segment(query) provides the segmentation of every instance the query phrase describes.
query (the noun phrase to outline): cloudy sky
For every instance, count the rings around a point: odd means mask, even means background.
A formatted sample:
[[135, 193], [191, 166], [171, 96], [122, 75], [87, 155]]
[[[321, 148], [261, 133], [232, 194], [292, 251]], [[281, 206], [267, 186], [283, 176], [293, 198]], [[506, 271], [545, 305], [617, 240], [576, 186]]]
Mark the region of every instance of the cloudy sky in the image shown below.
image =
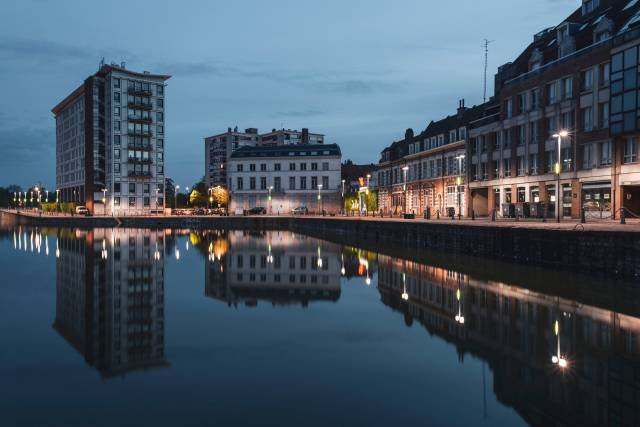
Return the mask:
[[55, 187], [55, 132], [51, 108], [96, 70], [102, 56], [106, 62], [126, 61], [128, 68], [172, 75], [167, 92], [167, 166], [165, 171], [179, 183], [192, 184], [204, 174], [203, 137], [234, 127], [257, 127], [262, 131], [278, 127], [297, 129], [304, 127], [327, 135], [327, 141], [340, 143], [344, 157], [359, 162], [378, 162], [380, 151], [409, 127], [419, 131], [430, 121], [454, 112], [459, 98], [465, 98], [468, 106], [482, 102], [483, 80], [483, 38], [494, 40], [489, 53], [489, 92], [496, 67], [514, 58], [532, 39], [533, 33], [557, 24], [581, 3], [577, 0], [468, 0], [446, 1], [422, 0], [246, 0], [170, 1], [18, 0], [3, 2], [0, 26], [0, 187], [15, 183], [25, 187], [38, 182]]

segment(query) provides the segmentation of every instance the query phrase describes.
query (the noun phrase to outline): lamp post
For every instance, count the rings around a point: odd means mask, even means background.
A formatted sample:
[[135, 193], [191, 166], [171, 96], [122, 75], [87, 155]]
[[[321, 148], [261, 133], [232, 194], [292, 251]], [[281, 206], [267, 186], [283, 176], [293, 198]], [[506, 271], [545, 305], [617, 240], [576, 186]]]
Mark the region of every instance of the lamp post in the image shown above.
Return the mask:
[[177, 196], [180, 186], [178, 185], [177, 184], [174, 188], [174, 209], [177, 209]]
[[344, 201], [345, 193], [345, 179], [343, 179], [341, 180], [342, 188], [341, 194], [342, 206], [342, 211], [344, 215], [346, 213], [344, 204], [345, 200]]
[[46, 203], [49, 203], [49, 190], [46, 190]]
[[189, 194], [190, 187], [187, 186], [185, 189], [186, 189], [186, 207], [188, 208], [189, 205], [190, 193]]
[[103, 205], [103, 213], [106, 217], [106, 197], [107, 189], [105, 188], [102, 189], [103, 195], [102, 201]]
[[271, 193], [273, 189], [273, 186], [269, 186], [268, 189], [268, 196], [269, 210], [269, 214], [272, 215], [272, 197]]
[[407, 176], [409, 168], [407, 165], [402, 168], [403, 174], [403, 214], [407, 214]]
[[157, 215], [158, 209], [158, 199], [159, 189], [156, 185], [155, 194], [155, 209]]
[[59, 202], [59, 196], [60, 190], [58, 189], [56, 189], [56, 204], [60, 203]]
[[321, 191], [323, 186], [324, 185], [320, 184], [318, 186], [318, 195], [317, 197], [318, 201], [318, 205], [319, 213], [321, 216], [322, 212], [322, 200]]
[[564, 130], [560, 130], [559, 132], [553, 135], [553, 137], [557, 138], [557, 160], [555, 164], [555, 170], [557, 178], [556, 197], [556, 211], [557, 223], [561, 222], [560, 221], [561, 210], [560, 201], [560, 191], [561, 193], [560, 185], [561, 163], [561, 150], [562, 138], [568, 137], [568, 131]]
[[461, 197], [460, 188], [463, 182], [462, 173], [462, 162], [465, 157], [465, 154], [461, 154], [455, 158], [458, 160], [458, 176], [456, 179], [457, 186], [456, 190], [457, 194], [458, 210], [458, 219], [461, 220]]

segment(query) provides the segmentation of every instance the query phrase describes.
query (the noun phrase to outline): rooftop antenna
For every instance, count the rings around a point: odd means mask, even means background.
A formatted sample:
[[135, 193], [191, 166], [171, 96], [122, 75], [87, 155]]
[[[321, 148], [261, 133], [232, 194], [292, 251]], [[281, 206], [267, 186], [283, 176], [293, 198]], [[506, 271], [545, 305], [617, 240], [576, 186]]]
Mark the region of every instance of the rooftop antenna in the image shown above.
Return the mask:
[[104, 57], [102, 57], [99, 64], [99, 68], [102, 68], [103, 67], [105, 63], [104, 61]]
[[489, 44], [494, 42], [496, 40], [492, 40], [484, 39], [485, 58], [484, 63], [484, 86], [483, 99], [483, 103], [486, 103], [487, 93], [487, 78], [488, 58]]

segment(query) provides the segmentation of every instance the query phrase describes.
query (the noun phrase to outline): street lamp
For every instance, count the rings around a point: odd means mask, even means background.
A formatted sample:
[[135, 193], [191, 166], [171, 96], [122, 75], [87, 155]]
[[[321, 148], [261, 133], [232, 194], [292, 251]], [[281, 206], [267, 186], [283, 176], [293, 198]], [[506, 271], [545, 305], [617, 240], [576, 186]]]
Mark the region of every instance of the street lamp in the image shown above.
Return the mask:
[[186, 207], [188, 208], [189, 205], [190, 193], [189, 194], [190, 187], [187, 186], [185, 189], [186, 189]]
[[103, 205], [103, 213], [106, 217], [106, 195], [107, 189], [105, 188], [102, 189], [103, 195], [102, 201]]
[[409, 168], [408, 166], [404, 166], [402, 169], [403, 173], [403, 197], [404, 201], [403, 202], [403, 213], [406, 214], [407, 212], [407, 176]]
[[60, 190], [58, 189], [56, 189], [56, 204], [60, 203], [59, 202], [59, 196]]
[[177, 196], [180, 186], [178, 185], [176, 185], [174, 189], [174, 209], [178, 208], [177, 207]]
[[341, 198], [342, 200], [342, 205], [343, 215], [345, 212], [344, 200], [345, 192], [345, 179], [343, 179], [341, 180], [342, 186]]
[[556, 199], [557, 222], [560, 223], [560, 216], [561, 212], [560, 207], [560, 181], [561, 165], [560, 161], [561, 157], [561, 149], [562, 139], [568, 136], [568, 130], [561, 130], [552, 136], [557, 139], [557, 160], [555, 166], [555, 171], [557, 176]]
[[318, 194], [317, 198], [318, 200], [318, 204], [319, 214], [322, 214], [322, 200], [321, 191], [323, 186], [324, 185], [320, 184], [318, 186]]
[[49, 203], [49, 190], [46, 190], [46, 203]]
[[460, 188], [463, 182], [463, 179], [461, 174], [462, 170], [462, 162], [465, 157], [465, 154], [461, 154], [455, 158], [458, 160], [458, 176], [456, 179], [457, 189], [456, 187], [458, 206], [458, 219], [461, 220], [461, 199]]

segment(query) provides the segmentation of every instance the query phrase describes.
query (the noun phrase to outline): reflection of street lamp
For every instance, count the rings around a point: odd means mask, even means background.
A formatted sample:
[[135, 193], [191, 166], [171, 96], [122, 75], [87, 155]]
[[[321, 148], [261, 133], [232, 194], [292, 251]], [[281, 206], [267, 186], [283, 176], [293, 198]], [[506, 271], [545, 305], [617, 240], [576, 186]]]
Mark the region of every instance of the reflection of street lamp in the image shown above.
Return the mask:
[[557, 354], [552, 356], [551, 360], [553, 364], [557, 364], [561, 368], [565, 368], [568, 366], [568, 362], [566, 358], [562, 357], [560, 350], [560, 342], [559, 327], [559, 323], [556, 319], [554, 326], [554, 332], [557, 338]]
[[403, 202], [403, 213], [406, 214], [407, 212], [407, 176], [409, 168], [408, 166], [404, 166], [402, 169], [403, 173], [403, 197], [404, 201]]
[[269, 214], [272, 214], [272, 197], [271, 193], [273, 189], [273, 186], [269, 186], [268, 189], [268, 194], [269, 210]]
[[341, 275], [344, 276], [346, 272], [345, 266], [344, 263], [344, 255], [345, 254], [341, 253]]
[[557, 222], [560, 223], [560, 216], [561, 212], [560, 207], [560, 181], [561, 165], [560, 161], [561, 157], [561, 149], [562, 139], [568, 136], [568, 130], [561, 130], [552, 136], [557, 139], [557, 160], [555, 166], [555, 171], [557, 176], [556, 199], [556, 204]]
[[455, 321], [461, 324], [464, 324], [465, 320], [464, 316], [462, 314], [462, 310], [461, 291], [459, 287], [456, 292], [456, 298], [458, 302], [458, 313], [455, 317]]
[[402, 299], [406, 301], [409, 299], [409, 296], [406, 289], [406, 275], [403, 271], [402, 275], [403, 287], [403, 292], [401, 295]]
[[458, 176], [456, 179], [457, 189], [456, 187], [458, 206], [458, 218], [460, 221], [461, 217], [461, 195], [460, 193], [461, 187], [463, 180], [461, 173], [462, 173], [462, 160], [466, 157], [464, 156], [466, 155], [462, 154], [456, 157], [458, 161]]
[[318, 200], [318, 204], [319, 214], [322, 214], [322, 205], [321, 207], [322, 200], [321, 191], [323, 186], [324, 185], [320, 184], [318, 186], [318, 194], [317, 198]]
[[343, 214], [346, 212], [344, 204], [345, 204], [344, 195], [345, 197], [345, 179], [343, 179], [341, 180], [342, 188], [341, 194], [342, 204], [342, 208]]

